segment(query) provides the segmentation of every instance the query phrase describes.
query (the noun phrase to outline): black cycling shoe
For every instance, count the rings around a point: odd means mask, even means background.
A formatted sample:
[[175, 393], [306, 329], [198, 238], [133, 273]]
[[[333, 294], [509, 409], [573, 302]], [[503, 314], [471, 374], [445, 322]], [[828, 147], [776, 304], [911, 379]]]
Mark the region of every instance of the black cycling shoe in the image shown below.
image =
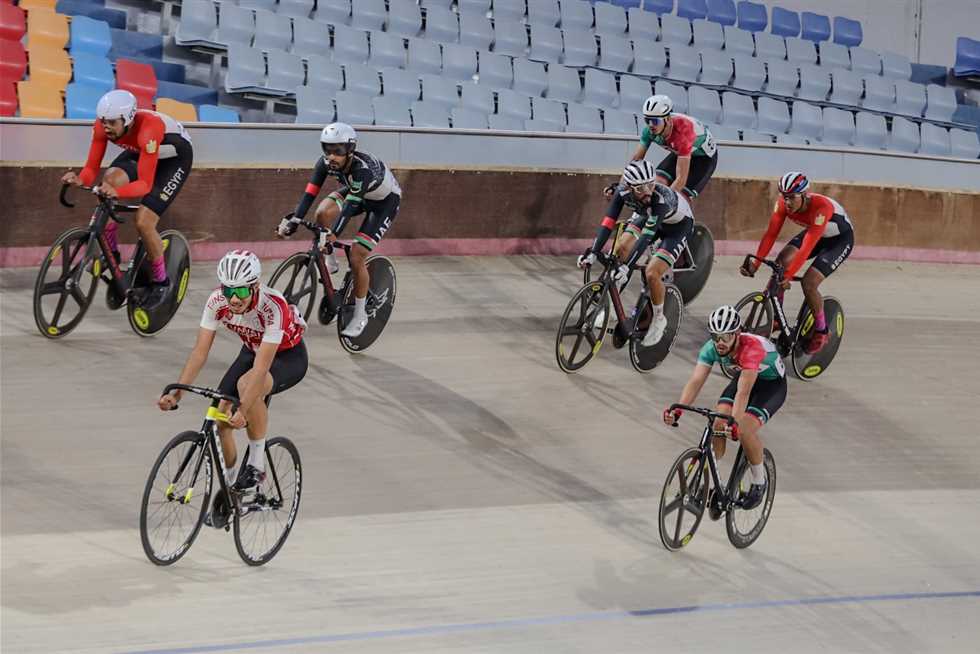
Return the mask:
[[211, 510], [205, 517], [205, 525], [219, 529], [227, 526], [231, 513], [231, 506], [224, 491], [220, 489], [215, 495]]
[[716, 493], [713, 487], [709, 492], [707, 499], [708, 516], [713, 521], [719, 520], [722, 514], [722, 509], [720, 505], [716, 500]]
[[233, 490], [240, 493], [253, 489], [265, 480], [265, 472], [259, 470], [250, 464], [248, 464], [233, 486]]
[[767, 489], [767, 483], [759, 484], [752, 483], [749, 492], [741, 499], [741, 508], [744, 510], [751, 510], [757, 508], [762, 502], [766, 495]]
[[167, 279], [161, 282], [152, 282], [146, 289], [143, 295], [140, 305], [145, 311], [152, 311], [160, 307], [170, 296], [170, 281]]
[[334, 319], [336, 317], [337, 313], [332, 304], [329, 297], [324, 296], [319, 304], [317, 316], [319, 322], [324, 325], [330, 324]]

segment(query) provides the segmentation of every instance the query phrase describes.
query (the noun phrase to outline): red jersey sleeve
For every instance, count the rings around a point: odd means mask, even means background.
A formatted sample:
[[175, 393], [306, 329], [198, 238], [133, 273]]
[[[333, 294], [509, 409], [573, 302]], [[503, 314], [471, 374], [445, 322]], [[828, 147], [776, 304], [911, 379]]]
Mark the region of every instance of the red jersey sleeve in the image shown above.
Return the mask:
[[118, 189], [118, 196], [126, 198], [142, 197], [152, 189], [159, 156], [159, 149], [165, 134], [165, 127], [162, 120], [154, 116], [143, 121], [138, 133], [136, 141], [139, 148], [139, 158], [137, 168], [138, 175], [137, 180], [131, 182]]
[[88, 186], [92, 185], [101, 166], [101, 164], [107, 145], [107, 138], [101, 124], [97, 120], [93, 127], [93, 135], [87, 160], [84, 169], [79, 173], [79, 177], [84, 185]]
[[677, 156], [691, 156], [695, 139], [695, 132], [693, 123], [685, 118], [674, 119], [671, 141]]
[[800, 248], [787, 269], [785, 275], [787, 279], [793, 278], [807, 260], [814, 247], [822, 237], [825, 230], [834, 213], [834, 207], [827, 199], [821, 196], [811, 195], [811, 205], [808, 210], [809, 217], [807, 230]]
[[755, 339], [750, 337], [745, 339], [744, 337], [740, 345], [739, 360], [739, 365], [743, 370], [758, 371], [761, 369], [761, 365], [766, 355], [763, 345]]
[[[765, 258], [771, 250], [781, 230], [786, 218], [786, 210], [783, 198], [778, 198], [765, 233], [756, 252], [757, 258]], [[755, 264], [757, 269], [759, 264]]]

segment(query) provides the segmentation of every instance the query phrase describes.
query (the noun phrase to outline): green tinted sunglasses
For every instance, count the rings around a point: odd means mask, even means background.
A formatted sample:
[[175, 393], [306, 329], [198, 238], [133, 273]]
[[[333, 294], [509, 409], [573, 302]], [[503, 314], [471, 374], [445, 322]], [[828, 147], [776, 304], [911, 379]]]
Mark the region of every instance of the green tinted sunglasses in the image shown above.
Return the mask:
[[222, 291], [225, 297], [229, 299], [233, 297], [236, 297], [240, 299], [247, 299], [252, 293], [250, 286], [232, 287], [222, 286]]

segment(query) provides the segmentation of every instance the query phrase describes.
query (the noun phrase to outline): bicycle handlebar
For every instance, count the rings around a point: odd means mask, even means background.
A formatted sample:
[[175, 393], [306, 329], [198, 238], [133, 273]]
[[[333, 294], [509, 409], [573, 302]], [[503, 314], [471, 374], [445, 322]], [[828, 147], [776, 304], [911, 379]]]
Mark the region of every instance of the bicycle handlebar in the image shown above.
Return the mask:
[[672, 412], [677, 409], [693, 412], [704, 416], [709, 419], [719, 419], [723, 420], [729, 425], [734, 425], [736, 421], [731, 415], [721, 413], [704, 408], [675, 403], [669, 407], [668, 411]]
[[238, 408], [239, 402], [239, 398], [223, 394], [214, 389], [177, 383], [173, 383], [167, 385], [164, 389], [162, 395], [170, 394], [174, 390], [182, 390], [201, 395], [210, 399], [225, 400], [231, 402], [233, 406], [232, 414]]
[[[114, 200], [100, 194], [96, 194], [100, 203], [107, 202], [110, 212], [134, 212], [139, 209], [139, 205], [133, 205], [121, 204]], [[73, 209], [76, 205], [68, 201], [67, 197], [68, 191], [73, 185], [69, 184], [62, 184], [59, 196], [59, 201], [61, 205]], [[86, 191], [93, 191], [96, 187], [79, 185], [79, 188]]]
[[[743, 262], [743, 268], [752, 272], [750, 265], [749, 267], [750, 262], [754, 260], [769, 267], [773, 270], [773, 274], [781, 281], [785, 278], [783, 276], [785, 269], [779, 262], [758, 257], [751, 254], [747, 254]], [[802, 276], [794, 276], [791, 281], [802, 282]], [[754, 273], [749, 276], [754, 276]]]
[[[314, 222], [303, 219], [295, 221], [299, 224], [319, 235], [325, 232], [331, 232], [333, 231]], [[338, 248], [345, 251], [349, 251], [351, 247], [350, 243], [345, 243], [338, 240], [331, 243], [327, 242], [327, 251], [331, 252], [333, 248]], [[294, 219], [291, 213], [286, 215], [288, 219]]]

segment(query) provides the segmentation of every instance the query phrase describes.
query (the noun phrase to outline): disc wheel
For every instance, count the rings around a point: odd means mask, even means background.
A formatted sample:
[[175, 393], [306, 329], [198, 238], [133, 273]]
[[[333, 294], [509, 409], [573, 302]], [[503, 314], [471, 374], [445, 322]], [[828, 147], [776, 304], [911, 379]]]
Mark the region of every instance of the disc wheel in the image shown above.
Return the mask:
[[575, 373], [592, 360], [601, 347], [610, 318], [611, 306], [609, 295], [604, 284], [596, 281], [583, 286], [577, 291], [568, 304], [558, 326], [555, 348], [557, 362], [560, 369], [567, 373]]
[[[668, 322], [663, 335], [658, 342], [649, 347], [645, 347], [641, 344], [646, 331], [641, 332], [637, 329], [629, 341], [630, 362], [634, 369], [641, 373], [647, 373], [659, 366], [668, 355], [682, 322], [684, 301], [679, 290], [672, 284], [666, 284], [665, 289], [665, 299], [663, 311]], [[644, 315], [652, 315], [652, 311], [649, 307], [650, 301], [648, 295], [644, 294], [643, 301], [646, 306], [638, 313], [641, 319], [637, 327], [642, 328]]]
[[185, 431], [173, 438], [159, 455], [151, 470], [143, 492], [140, 515], [140, 532], [143, 549], [148, 559], [156, 565], [165, 566], [173, 564], [187, 552], [199, 533], [208, 507], [212, 485], [212, 458], [204, 438], [199, 432]]
[[92, 302], [101, 272], [101, 259], [88, 257], [90, 233], [87, 228], [72, 228], [59, 235], [41, 263], [34, 289], [33, 304], [35, 323], [42, 335], [53, 340], [69, 333], [80, 324]]
[[804, 351], [803, 346], [812, 334], [814, 323], [814, 317], [808, 307], [804, 304], [798, 324], [800, 325], [800, 334], [791, 354], [792, 367], [796, 376], [803, 381], [811, 381], [823, 373], [831, 364], [841, 344], [844, 332], [844, 314], [842, 306], [836, 298], [828, 296], [824, 298], [824, 310], [829, 339], [825, 346], [819, 351], [813, 354], [808, 354]]
[[730, 487], [730, 494], [736, 501], [726, 514], [726, 528], [729, 540], [737, 548], [742, 549], [750, 546], [759, 538], [770, 516], [776, 488], [776, 472], [775, 463], [770, 451], [765, 449], [763, 462], [767, 479], [767, 492], [763, 502], [751, 510], [745, 510], [738, 506], [738, 500], [747, 493], [751, 484], [751, 475], [747, 458], [741, 457], [738, 468], [733, 474], [734, 483]]
[[389, 258], [382, 256], [372, 256], [366, 263], [370, 279], [369, 291], [366, 300], [366, 309], [369, 320], [363, 332], [358, 337], [346, 337], [342, 333], [352, 319], [354, 310], [354, 283], [349, 283], [339, 314], [337, 325], [338, 338], [343, 348], [350, 354], [361, 353], [370, 347], [381, 335], [390, 317], [396, 299], [397, 283], [394, 266]]
[[679, 289], [685, 305], [690, 304], [700, 294], [707, 282], [713, 268], [715, 248], [713, 236], [707, 226], [700, 223], [695, 223], [692, 234], [687, 241], [687, 246], [674, 268], [693, 268], [689, 270], [675, 271], [673, 282]]
[[678, 457], [673, 464], [664, 483], [659, 506], [659, 530], [661, 541], [668, 550], [675, 551], [684, 547], [691, 541], [703, 518], [706, 508], [710, 476], [704, 454], [699, 448], [689, 448]]
[[283, 546], [295, 521], [301, 498], [302, 468], [298, 451], [291, 441], [281, 436], [268, 440], [266, 447], [266, 473], [264, 481], [255, 489], [245, 493], [239, 498], [237, 510], [234, 517], [234, 539], [239, 556], [248, 565], [259, 566], [269, 562]]
[[281, 292], [288, 303], [297, 306], [305, 320], [309, 321], [315, 306], [319, 279], [316, 263], [310, 252], [298, 252], [285, 259], [274, 271], [269, 282], [269, 286]]

